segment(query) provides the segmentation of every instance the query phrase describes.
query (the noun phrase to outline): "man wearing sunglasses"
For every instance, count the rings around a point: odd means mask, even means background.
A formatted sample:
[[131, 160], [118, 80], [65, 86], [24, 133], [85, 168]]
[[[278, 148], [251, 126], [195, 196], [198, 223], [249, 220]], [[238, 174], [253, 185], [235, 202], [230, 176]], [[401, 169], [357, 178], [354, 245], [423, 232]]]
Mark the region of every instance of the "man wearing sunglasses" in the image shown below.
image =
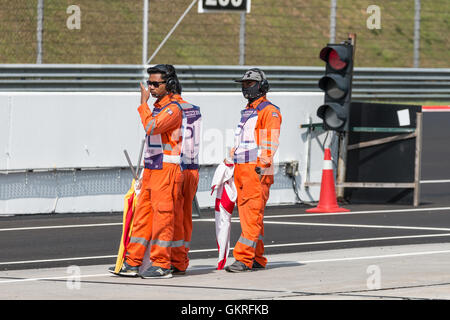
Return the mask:
[[[171, 265], [171, 250], [173, 245], [174, 227], [176, 213], [182, 211], [183, 198], [182, 191], [183, 176], [180, 169], [182, 110], [173, 95], [181, 88], [178, 80], [175, 69], [172, 65], [161, 64], [147, 69], [149, 76], [147, 83], [147, 89], [141, 82], [141, 103], [138, 109], [139, 114], [146, 133], [146, 145], [144, 155], [144, 170], [141, 180], [141, 189], [135, 211], [132, 232], [125, 259], [124, 266], [118, 275], [134, 276], [139, 275], [144, 278], [172, 278]], [[149, 245], [151, 266], [139, 274], [139, 268], [142, 264], [145, 253]], [[151, 111], [147, 103], [151, 94], [156, 100]]]
[[231, 152], [231, 156], [235, 162], [234, 177], [237, 193], [237, 203], [242, 231], [241, 235], [234, 248], [233, 253], [236, 261], [224, 269], [230, 272], [242, 272], [266, 268], [267, 260], [264, 256], [264, 246], [263, 242], [264, 230], [263, 222], [264, 208], [269, 197], [269, 190], [274, 181], [273, 176], [273, 157], [278, 148], [280, 129], [282, 119], [280, 109], [267, 100], [266, 95], [269, 89], [269, 84], [263, 71], [257, 68], [252, 68], [245, 72], [244, 77], [235, 81], [241, 83], [243, 96], [249, 101], [246, 108], [241, 111], [241, 120], [235, 133], [235, 145]]
[[181, 155], [181, 165], [183, 177], [183, 205], [182, 210], [177, 210], [177, 214], [175, 218], [175, 223], [171, 262], [172, 275], [180, 275], [184, 274], [189, 264], [189, 259], [188, 255], [190, 248], [190, 244], [193, 226], [192, 223], [192, 205], [196, 193], [199, 180], [199, 153], [201, 134], [201, 117], [200, 108], [185, 101], [181, 96], [181, 86], [178, 86], [174, 97], [179, 104], [183, 112], [183, 122], [182, 126], [183, 136]]

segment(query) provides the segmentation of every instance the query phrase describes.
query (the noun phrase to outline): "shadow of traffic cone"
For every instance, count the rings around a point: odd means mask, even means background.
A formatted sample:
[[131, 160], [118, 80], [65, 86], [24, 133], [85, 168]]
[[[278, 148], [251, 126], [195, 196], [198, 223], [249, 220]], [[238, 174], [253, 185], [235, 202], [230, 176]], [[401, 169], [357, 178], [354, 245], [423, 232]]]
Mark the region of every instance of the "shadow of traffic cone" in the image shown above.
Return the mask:
[[319, 203], [316, 208], [306, 210], [306, 212], [311, 213], [322, 213], [343, 212], [347, 212], [351, 210], [339, 207], [337, 203], [336, 196], [334, 180], [334, 176], [331, 157], [331, 152], [329, 148], [325, 148], [324, 165], [322, 175], [321, 186]]

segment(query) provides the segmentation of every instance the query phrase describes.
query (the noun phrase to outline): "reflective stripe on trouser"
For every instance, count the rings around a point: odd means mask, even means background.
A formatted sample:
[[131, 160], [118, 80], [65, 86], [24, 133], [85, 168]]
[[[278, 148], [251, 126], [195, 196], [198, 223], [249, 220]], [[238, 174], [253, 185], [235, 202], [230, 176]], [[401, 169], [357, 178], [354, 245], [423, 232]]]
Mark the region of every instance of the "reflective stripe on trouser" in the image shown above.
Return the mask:
[[[234, 172], [235, 183], [237, 190], [237, 202], [242, 232], [240, 237], [234, 248], [233, 253], [235, 259], [242, 262], [250, 268], [252, 267], [253, 261], [257, 255], [257, 249], [263, 251], [263, 243], [261, 239], [264, 233], [263, 226], [264, 201], [262, 195], [262, 186], [258, 176], [255, 171], [256, 164], [246, 163], [242, 164], [236, 164]], [[261, 258], [257, 260], [265, 267], [266, 261]]]
[[188, 251], [189, 253], [192, 230], [192, 203], [196, 193], [199, 179], [199, 175], [198, 170], [191, 169], [187, 169], [182, 171], [184, 178], [182, 187], [183, 201], [181, 204], [181, 210], [176, 209], [175, 221], [174, 240], [183, 242], [182, 246], [172, 248], [172, 254], [171, 259], [173, 267], [174, 266], [179, 270], [186, 270], [189, 264]]
[[152, 217], [153, 211], [150, 200], [149, 181], [151, 172], [150, 169], [144, 169], [142, 180], [141, 192], [139, 194], [133, 219], [133, 227], [129, 243], [127, 249], [125, 260], [130, 266], [141, 266], [143, 258], [150, 239], [152, 227]]
[[177, 244], [173, 239], [174, 233], [175, 211], [182, 199], [182, 195], [181, 190], [183, 179], [179, 165], [165, 162], [162, 170], [152, 170], [149, 184], [151, 192], [151, 202], [153, 209], [153, 220], [152, 225], [150, 259], [153, 265], [168, 269], [171, 264], [171, 248]]

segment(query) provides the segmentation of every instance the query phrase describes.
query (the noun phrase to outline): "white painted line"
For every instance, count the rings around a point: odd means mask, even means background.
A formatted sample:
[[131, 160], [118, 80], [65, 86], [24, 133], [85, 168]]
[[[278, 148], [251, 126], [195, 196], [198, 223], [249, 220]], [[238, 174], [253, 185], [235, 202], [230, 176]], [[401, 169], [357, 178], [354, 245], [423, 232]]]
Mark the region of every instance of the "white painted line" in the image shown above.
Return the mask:
[[437, 254], [446, 254], [450, 253], [450, 250], [443, 250], [439, 251], [418, 252], [402, 253], [385, 255], [371, 256], [353, 257], [343, 258], [323, 259], [313, 260], [298, 261], [296, 262], [304, 264], [311, 263], [334, 262], [343, 261], [347, 261], [362, 260], [371, 259], [390, 258], [394, 258], [412, 256], [426, 255]]
[[405, 226], [399, 226], [377, 225], [372, 225], [350, 224], [345, 224], [319, 223], [297, 222], [268, 221], [265, 221], [264, 224], [274, 224], [291, 225], [312, 226], [335, 227], [340, 227], [363, 228], [368, 228], [391, 229], [417, 230], [441, 231], [450, 231], [450, 228], [423, 227]]
[[[387, 213], [406, 213], [410, 212], [433, 211], [443, 211], [450, 210], [450, 207], [436, 207], [434, 208], [427, 208], [405, 209], [383, 210], [361, 211], [357, 211], [341, 213], [317, 213], [299, 214], [277, 215], [266, 215], [264, 219], [278, 218], [301, 217], [327, 216], [332, 215], [343, 215], [364, 214]], [[89, 224], [65, 225], [46, 226], [30, 227], [4, 228], [0, 229], [0, 231], [21, 231], [30, 230], [49, 229], [72, 228], [96, 227], [113, 226], [121, 226], [122, 222], [117, 223], [111, 223]], [[205, 218], [203, 219], [193, 219], [193, 222], [215, 222], [215, 218]], [[239, 221], [239, 217], [232, 217], [233, 222]]]
[[[378, 210], [360, 211], [356, 211], [333, 213], [315, 213], [297, 214], [275, 215], [265, 215], [264, 219], [280, 218], [301, 217], [309, 217], [342, 215], [344, 216], [360, 214], [366, 214], [389, 213], [408, 213], [412, 212], [433, 211], [445, 211], [450, 210], [450, 207], [436, 207], [432, 208], [399, 209], [387, 210]], [[194, 219], [193, 222], [215, 222], [215, 218], [205, 218], [203, 219]], [[230, 219], [233, 221], [239, 221], [239, 217], [234, 216]]]
[[62, 258], [58, 259], [54, 259], [34, 260], [23, 261], [7, 262], [0, 262], [0, 265], [19, 264], [39, 263], [48, 262], [70, 261], [75, 260], [85, 260], [96, 259], [111, 258], [115, 258], [118, 256], [116, 255], [108, 255], [104, 256], [100, 256], [82, 257]]
[[[201, 218], [199, 219], [193, 219], [193, 222], [215, 222], [215, 218]], [[233, 220], [237, 218], [231, 218]]]
[[[413, 235], [407, 236], [378, 237], [372, 238], [362, 238], [352, 239], [332, 240], [327, 241], [305, 242], [295, 243], [273, 244], [265, 244], [265, 248], [276, 247], [301, 246], [309, 245], [332, 244], [344, 243], [373, 241], [394, 240], [407, 239], [422, 238], [441, 237], [445, 237], [450, 236], [450, 233], [441, 233], [439, 234]], [[20, 261], [4, 262], [0, 262], [0, 265], [25, 264], [32, 263], [55, 262], [65, 261], [86, 260], [95, 259], [112, 258], [116, 258], [118, 255], [107, 255], [103, 256], [77, 257], [56, 259], [36, 260]], [[218, 252], [217, 247], [212, 249], [204, 249], [190, 250], [190, 253], [211, 252]], [[234, 247], [231, 247], [230, 250], [234, 250]]]
[[277, 215], [268, 215], [264, 216], [264, 219], [273, 218], [301, 217], [310, 217], [323, 216], [338, 215], [342, 215], [347, 216], [345, 215], [364, 214], [389, 213], [408, 213], [412, 212], [433, 211], [445, 211], [450, 210], [450, 207], [436, 207], [432, 208], [426, 208], [404, 209], [384, 210], [380, 210], [358, 211], [354, 211], [339, 213], [315, 213], [299, 214]]
[[409, 239], [420, 238], [441, 237], [445, 237], [450, 236], [450, 233], [442, 233], [440, 234], [421, 235], [403, 236], [380, 237], [370, 238], [344, 239], [342, 240], [331, 240], [311, 242], [296, 243], [278, 244], [265, 245], [265, 247], [277, 247], [298, 246], [312, 245], [329, 244], [347, 243], [356, 242], [374, 241], [393, 240]]
[[[31, 278], [20, 279], [8, 280], [0, 281], [0, 284], [16, 283], [21, 282], [42, 281], [40, 280], [55, 280], [68, 279], [72, 279], [75, 277], [72, 275], [69, 275], [65, 276], [51, 277]], [[77, 278], [99, 277], [110, 276], [112, 274], [108, 273], [106, 274], [102, 274], [82, 275], [77, 275]]]
[[0, 230], [1, 231], [18, 231], [29, 230], [50, 229], [71, 228], [75, 228], [94, 227], [111, 226], [122, 225], [122, 223], [104, 223], [100, 224], [88, 224], [68, 225], [61, 225], [49, 226], [29, 227], [5, 228], [1, 229]]
[[420, 182], [421, 184], [434, 183], [450, 183], [450, 179], [445, 179], [447, 180], [421, 180]]

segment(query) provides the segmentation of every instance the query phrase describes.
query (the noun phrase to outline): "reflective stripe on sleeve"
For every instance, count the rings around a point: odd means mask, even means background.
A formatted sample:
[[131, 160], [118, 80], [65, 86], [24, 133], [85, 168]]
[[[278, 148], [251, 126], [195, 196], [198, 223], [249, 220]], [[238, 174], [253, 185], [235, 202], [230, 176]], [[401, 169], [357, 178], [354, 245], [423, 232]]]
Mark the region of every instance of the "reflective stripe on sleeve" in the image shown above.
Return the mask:
[[148, 132], [150, 129], [150, 134], [154, 133], [153, 132], [154, 129], [155, 131], [155, 119], [151, 120], [150, 121], [145, 128], [145, 132]]

